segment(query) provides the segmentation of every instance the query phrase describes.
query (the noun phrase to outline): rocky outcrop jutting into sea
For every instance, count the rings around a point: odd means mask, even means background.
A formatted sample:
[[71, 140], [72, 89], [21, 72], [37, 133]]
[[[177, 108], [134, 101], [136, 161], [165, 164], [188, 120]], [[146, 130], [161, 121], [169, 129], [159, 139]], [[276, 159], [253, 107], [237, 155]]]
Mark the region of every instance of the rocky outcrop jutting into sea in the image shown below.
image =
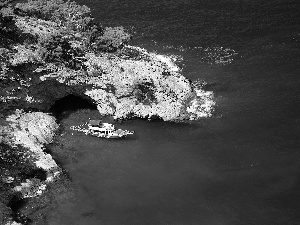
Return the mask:
[[[17, 29], [23, 34], [34, 35], [40, 44], [27, 44], [17, 43], [12, 46], [12, 50], [7, 53], [9, 64], [15, 67], [26, 64], [34, 64], [36, 69], [31, 71], [34, 77], [40, 77], [41, 81], [51, 80], [55, 79], [61, 83], [71, 87], [80, 86], [80, 95], [88, 95], [97, 106], [100, 113], [106, 115], [111, 115], [119, 119], [130, 117], [150, 118], [153, 116], [161, 118], [166, 121], [172, 120], [195, 119], [211, 116], [214, 104], [212, 93], [192, 88], [191, 82], [180, 74], [180, 70], [172, 60], [166, 56], [150, 53], [144, 49], [124, 44], [114, 51], [109, 50], [101, 51], [93, 46], [97, 44], [91, 40], [94, 33], [84, 32], [79, 32], [75, 28], [71, 29], [60, 20], [32, 17], [28, 17], [28, 13], [34, 13], [27, 4], [17, 4], [14, 10], [10, 9], [4, 12], [9, 15]], [[26, 95], [26, 101], [44, 101], [37, 96]], [[111, 39], [116, 39], [116, 32], [111, 34]]]
[[87, 68], [85, 73], [78, 72], [67, 69], [42, 76], [40, 80], [54, 79], [69, 86], [78, 86], [85, 87], [84, 94], [90, 97], [97, 105], [100, 114], [105, 115], [112, 115], [117, 119], [125, 119], [129, 117], [133, 117], [150, 118], [154, 116], [161, 118], [166, 121], [173, 120], [194, 119], [211, 116], [212, 111], [214, 104], [212, 93], [193, 89], [189, 80], [179, 73], [179, 68], [167, 57], [148, 52], [144, 49], [131, 46], [125, 46], [121, 51], [134, 51], [140, 57], [139, 60], [133, 59], [127, 59], [121, 56], [113, 56], [107, 53], [98, 54], [92, 53], [85, 54], [85, 60], [84, 64]]

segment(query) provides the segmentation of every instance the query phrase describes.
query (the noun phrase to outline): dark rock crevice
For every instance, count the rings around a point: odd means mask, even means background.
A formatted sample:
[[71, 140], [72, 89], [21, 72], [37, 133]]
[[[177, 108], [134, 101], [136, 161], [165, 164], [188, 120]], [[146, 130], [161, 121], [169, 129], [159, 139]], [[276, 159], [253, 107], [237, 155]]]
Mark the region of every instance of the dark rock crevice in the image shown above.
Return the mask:
[[28, 200], [29, 199], [24, 199], [19, 196], [20, 195], [16, 195], [18, 194], [14, 195], [10, 201], [7, 206], [8, 207], [12, 210], [11, 216], [13, 220], [24, 225], [28, 225], [33, 221], [27, 217], [19, 212], [21, 208], [22, 208], [27, 204]]
[[37, 100], [36, 102], [30, 103], [30, 107], [40, 111], [52, 113], [58, 120], [58, 122], [63, 118], [69, 115], [70, 112], [75, 111], [79, 109], [88, 109], [97, 110], [97, 106], [92, 99], [84, 94], [85, 89], [81, 87], [74, 86], [70, 86], [61, 83], [56, 80], [52, 79], [53, 80], [46, 80], [33, 85], [29, 87], [28, 95]]
[[72, 94], [68, 94], [68, 95], [58, 100], [53, 104], [49, 110], [58, 120], [60, 120], [68, 116], [73, 112], [80, 109], [86, 109], [97, 110], [97, 106], [85, 98]]

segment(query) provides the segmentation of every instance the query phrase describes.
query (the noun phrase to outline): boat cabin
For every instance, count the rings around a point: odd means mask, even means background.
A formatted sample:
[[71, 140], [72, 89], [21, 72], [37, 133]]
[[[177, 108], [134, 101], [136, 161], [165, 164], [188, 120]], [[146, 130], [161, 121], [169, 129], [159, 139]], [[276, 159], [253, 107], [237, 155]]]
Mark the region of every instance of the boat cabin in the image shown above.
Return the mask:
[[113, 133], [111, 132], [115, 131], [115, 129], [114, 125], [107, 123], [102, 123], [102, 121], [100, 120], [90, 120], [88, 123], [88, 128], [91, 132], [95, 133], [106, 134]]

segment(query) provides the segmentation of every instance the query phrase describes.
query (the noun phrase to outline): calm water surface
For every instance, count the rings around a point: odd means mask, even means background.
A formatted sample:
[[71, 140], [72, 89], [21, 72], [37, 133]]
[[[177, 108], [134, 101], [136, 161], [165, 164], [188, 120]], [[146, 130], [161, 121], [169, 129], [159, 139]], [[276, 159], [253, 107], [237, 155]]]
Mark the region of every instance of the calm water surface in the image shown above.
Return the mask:
[[[69, 173], [76, 189], [76, 200], [71, 204], [60, 206], [61, 221], [56, 224], [153, 225], [250, 225], [254, 224], [271, 225], [281, 224], [292, 225], [300, 224], [299, 123], [299, 95], [300, 49], [299, 2], [290, 0], [264, 1], [245, 1], [223, 0], [218, 2], [189, 0], [160, 1], [156, 0], [142, 1], [132, 0], [96, 1], [77, 1], [91, 7], [97, 20], [106, 26], [115, 26], [122, 25], [136, 32], [133, 43], [159, 53], [181, 56], [183, 59], [177, 62], [183, 69], [183, 74], [192, 80], [203, 79], [208, 83], [207, 89], [215, 92], [218, 116], [196, 122], [177, 124], [159, 121], [136, 120], [122, 122], [119, 127], [135, 131], [134, 136], [120, 140], [107, 140], [90, 137], [69, 130], [68, 126], [82, 124], [90, 117], [99, 118], [97, 111], [84, 109], [72, 112], [61, 121], [65, 129], [60, 139], [64, 146], [65, 152], [59, 153], [62, 165]], [[233, 60], [229, 63], [219, 63], [222, 56]]]

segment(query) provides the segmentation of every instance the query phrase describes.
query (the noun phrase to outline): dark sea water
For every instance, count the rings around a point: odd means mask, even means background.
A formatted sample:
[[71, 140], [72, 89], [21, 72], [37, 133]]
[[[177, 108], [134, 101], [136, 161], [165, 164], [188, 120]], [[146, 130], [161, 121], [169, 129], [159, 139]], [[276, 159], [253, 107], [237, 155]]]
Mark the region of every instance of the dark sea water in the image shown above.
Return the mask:
[[65, 152], [56, 153], [60, 158], [62, 166], [67, 170], [74, 184], [76, 196], [74, 202], [62, 204], [58, 210], [61, 220], [50, 224], [104, 225], [300, 225], [300, 146], [299, 140], [300, 112], [299, 108], [300, 80], [300, 35], [299, 0], [221, 0], [217, 1], [201, 0], [105, 0], [101, 1], [89, 0], [77, 1], [81, 4], [85, 4], [91, 8], [96, 20], [107, 26], [122, 26], [135, 32], [132, 44], [163, 54], [177, 56], [179, 66], [183, 68], [182, 74], [193, 80], [202, 79], [208, 83], [206, 89], [215, 92], [217, 116], [190, 123], [172, 123], [160, 121], [135, 120], [122, 122], [119, 127], [135, 131], [134, 136], [120, 140], [107, 140], [95, 138], [67, 129], [72, 125], [78, 125], [90, 118], [99, 118], [97, 111], [84, 109], [69, 113], [62, 121], [65, 130], [60, 139]]

